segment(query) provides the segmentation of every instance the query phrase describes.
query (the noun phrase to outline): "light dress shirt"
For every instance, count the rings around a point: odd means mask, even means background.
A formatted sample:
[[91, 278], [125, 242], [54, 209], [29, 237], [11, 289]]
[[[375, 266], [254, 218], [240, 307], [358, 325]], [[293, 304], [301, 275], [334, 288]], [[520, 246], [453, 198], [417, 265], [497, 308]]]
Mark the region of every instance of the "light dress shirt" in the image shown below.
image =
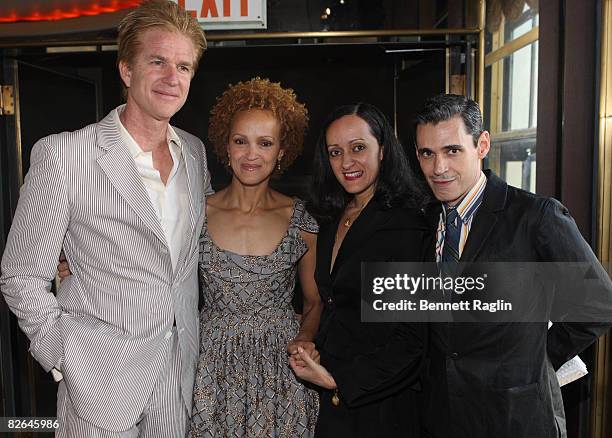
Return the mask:
[[181, 250], [186, 241], [189, 223], [189, 212], [187, 177], [184, 156], [180, 139], [172, 127], [168, 125], [167, 135], [169, 148], [173, 161], [173, 166], [165, 185], [162, 181], [158, 170], [154, 168], [152, 152], [144, 152], [121, 122], [119, 116], [123, 110], [124, 106], [115, 109], [115, 117], [119, 131], [130, 153], [133, 157], [137, 168], [155, 211], [163, 231], [170, 254], [173, 269], [175, 273]]
[[[477, 182], [456, 207], [457, 208], [458, 218], [461, 222], [461, 233], [459, 241], [459, 256], [461, 256], [470, 231], [473, 219], [475, 214], [482, 202], [483, 194], [487, 182], [487, 178], [482, 171]], [[445, 233], [446, 208], [442, 208], [436, 234], [436, 261], [439, 263], [442, 257]]]

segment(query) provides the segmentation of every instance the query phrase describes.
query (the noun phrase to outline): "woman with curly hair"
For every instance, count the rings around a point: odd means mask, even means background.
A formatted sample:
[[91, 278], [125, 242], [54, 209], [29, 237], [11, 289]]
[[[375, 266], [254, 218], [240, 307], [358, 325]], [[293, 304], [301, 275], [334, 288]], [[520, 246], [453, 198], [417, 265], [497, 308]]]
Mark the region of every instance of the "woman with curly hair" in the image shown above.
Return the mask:
[[[294, 92], [266, 79], [255, 78], [229, 87], [218, 100], [211, 112], [209, 138], [218, 156], [226, 163], [233, 177], [229, 186], [207, 198], [206, 219], [200, 239], [199, 272], [203, 297], [200, 318], [200, 356], [197, 366], [190, 437], [312, 437], [318, 410], [318, 395], [298, 381], [288, 365], [288, 353], [297, 357], [298, 347], [316, 356], [313, 340], [317, 332], [322, 305], [314, 279], [317, 223], [306, 211], [302, 201], [293, 199], [269, 188], [270, 178], [283, 172], [301, 152], [308, 119], [306, 107], [298, 102]], [[304, 294], [304, 308], [300, 324], [291, 304], [296, 272], [299, 276]]]

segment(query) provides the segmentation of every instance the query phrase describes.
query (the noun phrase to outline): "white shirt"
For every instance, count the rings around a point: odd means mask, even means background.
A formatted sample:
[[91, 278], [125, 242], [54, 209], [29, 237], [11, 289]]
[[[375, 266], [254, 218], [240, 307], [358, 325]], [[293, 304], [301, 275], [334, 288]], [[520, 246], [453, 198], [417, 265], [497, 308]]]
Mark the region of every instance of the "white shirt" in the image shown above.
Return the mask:
[[154, 168], [152, 152], [144, 152], [120, 121], [119, 116], [125, 106], [120, 106], [115, 111], [115, 117], [119, 131], [130, 153], [133, 157], [137, 168], [155, 211], [163, 231], [170, 253], [173, 270], [175, 272], [182, 247], [186, 244], [186, 240], [189, 224], [189, 207], [186, 168], [180, 139], [172, 127], [168, 125], [167, 133], [169, 150], [173, 160], [173, 165], [165, 186], [162, 181], [158, 170]]

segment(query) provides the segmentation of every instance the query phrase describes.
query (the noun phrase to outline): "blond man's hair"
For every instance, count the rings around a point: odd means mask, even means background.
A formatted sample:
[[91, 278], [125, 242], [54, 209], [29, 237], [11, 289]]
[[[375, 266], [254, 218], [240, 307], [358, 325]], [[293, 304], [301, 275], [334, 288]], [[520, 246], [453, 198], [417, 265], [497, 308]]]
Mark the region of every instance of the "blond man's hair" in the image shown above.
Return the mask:
[[195, 51], [195, 57], [193, 67], [194, 74], [200, 59], [207, 45], [204, 33], [196, 19], [176, 3], [169, 0], [147, 0], [124, 17], [119, 24], [117, 64], [123, 62], [130, 66], [141, 47], [141, 38], [143, 33], [151, 28], [160, 27], [169, 31], [176, 31], [186, 36], [192, 41]]

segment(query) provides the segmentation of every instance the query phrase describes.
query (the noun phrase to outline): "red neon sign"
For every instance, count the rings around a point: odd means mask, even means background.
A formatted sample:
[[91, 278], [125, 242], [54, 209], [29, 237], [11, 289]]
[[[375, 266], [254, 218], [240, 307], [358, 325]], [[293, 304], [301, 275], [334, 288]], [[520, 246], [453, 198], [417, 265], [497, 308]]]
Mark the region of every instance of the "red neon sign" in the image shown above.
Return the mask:
[[124, 9], [137, 7], [143, 0], [94, 0], [94, 2], [88, 6], [84, 6], [65, 8], [55, 8], [51, 10], [36, 10], [30, 13], [22, 14], [13, 11], [11, 14], [0, 16], [0, 23], [8, 23], [24, 21], [54, 21], [73, 18], [77, 18], [83, 16], [92, 16], [114, 12]]

